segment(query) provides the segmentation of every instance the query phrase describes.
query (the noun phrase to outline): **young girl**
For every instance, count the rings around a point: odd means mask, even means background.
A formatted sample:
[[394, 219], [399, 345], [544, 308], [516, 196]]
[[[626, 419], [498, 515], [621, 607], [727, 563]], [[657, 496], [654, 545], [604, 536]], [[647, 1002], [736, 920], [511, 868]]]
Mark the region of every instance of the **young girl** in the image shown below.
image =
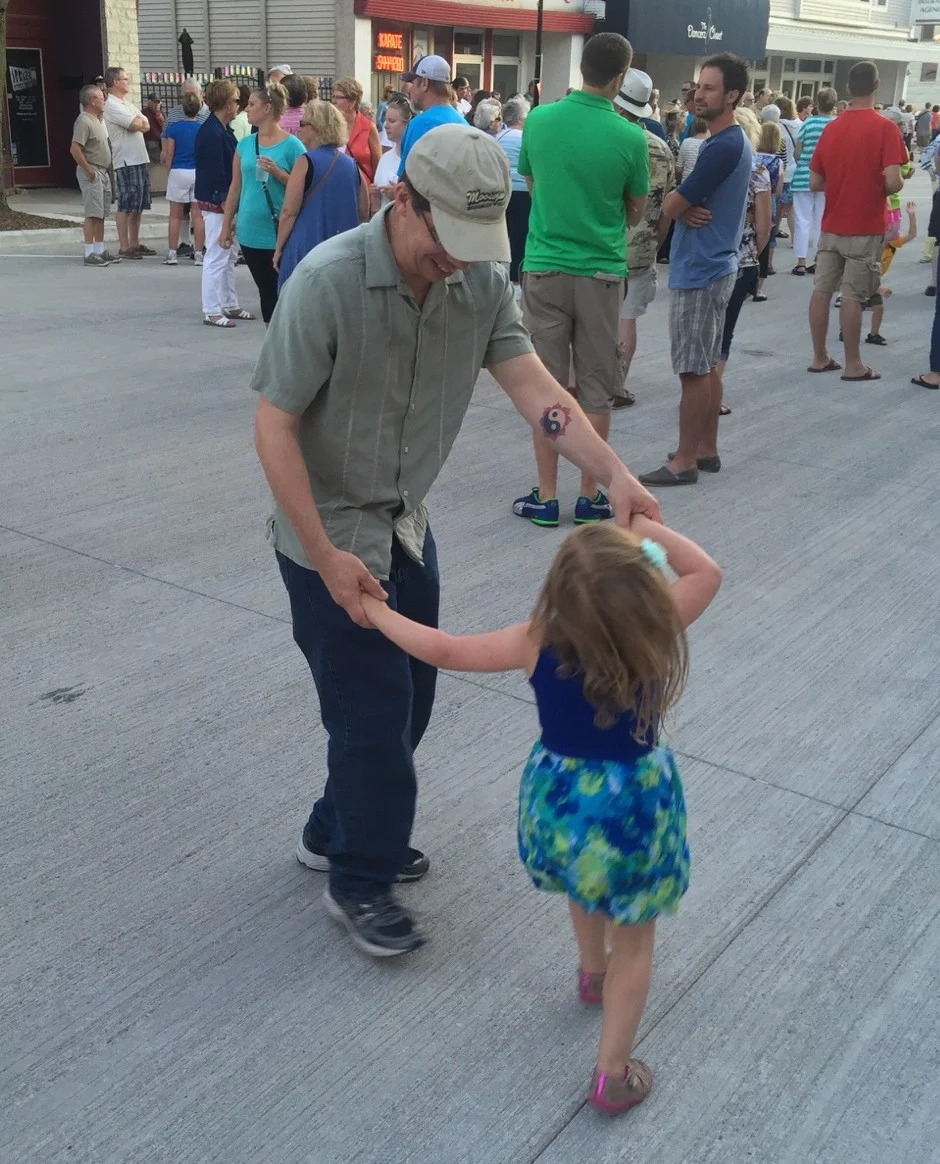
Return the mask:
[[[650, 984], [656, 915], [675, 912], [688, 884], [689, 865], [683, 792], [673, 755], [659, 740], [660, 719], [679, 697], [687, 671], [685, 628], [707, 607], [719, 588], [722, 572], [691, 540], [638, 516], [629, 533], [609, 523], [584, 526], [565, 539], [550, 569], [530, 621], [487, 634], [456, 637], [405, 619], [382, 602], [363, 595], [363, 607], [374, 626], [410, 654], [436, 667], [467, 671], [525, 670], [534, 689], [542, 732], [529, 757], [521, 780], [518, 839], [520, 856], [537, 888], [565, 893], [580, 954], [578, 990], [583, 1003], [603, 1005], [600, 1045], [588, 1100], [595, 1109], [614, 1116], [647, 1098], [653, 1080], [648, 1066], [630, 1057]], [[663, 572], [667, 560], [679, 579], [670, 587]]]

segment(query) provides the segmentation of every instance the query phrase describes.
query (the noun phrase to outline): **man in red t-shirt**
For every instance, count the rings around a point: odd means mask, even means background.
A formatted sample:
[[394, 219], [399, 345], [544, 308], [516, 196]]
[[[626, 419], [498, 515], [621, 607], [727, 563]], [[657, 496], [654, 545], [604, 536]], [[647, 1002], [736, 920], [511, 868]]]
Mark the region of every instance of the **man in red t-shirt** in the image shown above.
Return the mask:
[[859, 62], [849, 71], [848, 90], [852, 98], [849, 108], [825, 128], [816, 145], [810, 164], [810, 190], [825, 192], [825, 206], [816, 260], [815, 286], [809, 309], [809, 323], [815, 352], [810, 372], [834, 371], [842, 367], [828, 355], [826, 341], [832, 295], [841, 290], [840, 322], [845, 352], [844, 380], [875, 380], [881, 377], [860, 359], [861, 320], [863, 307], [878, 290], [883, 243], [886, 196], [902, 190], [901, 167], [909, 161], [898, 126], [873, 109], [880, 79], [874, 62]]

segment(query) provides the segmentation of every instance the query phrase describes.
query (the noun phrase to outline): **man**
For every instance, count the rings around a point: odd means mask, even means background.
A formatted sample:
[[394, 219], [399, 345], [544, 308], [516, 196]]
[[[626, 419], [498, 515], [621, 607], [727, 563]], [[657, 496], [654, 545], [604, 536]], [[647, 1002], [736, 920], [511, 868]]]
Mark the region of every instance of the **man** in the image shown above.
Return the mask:
[[[183, 216], [180, 222], [180, 241], [177, 250], [178, 257], [188, 257], [195, 262], [195, 253], [192, 244], [190, 217], [190, 204], [186, 202], [183, 206]], [[204, 100], [202, 88], [199, 82], [187, 77], [181, 87], [181, 98], [191, 93], [198, 97], [200, 104], [199, 111], [196, 115], [196, 119], [201, 125], [210, 115], [210, 111]], [[187, 118], [180, 103], [169, 110], [162, 131], [162, 140], [166, 140], [169, 127]]]
[[929, 102], [920, 113], [916, 115], [915, 126], [916, 142], [918, 149], [922, 150], [926, 149], [930, 142], [931, 130], [931, 108]]
[[900, 127], [903, 141], [908, 152], [910, 159], [913, 160], [913, 145], [915, 120], [913, 114], [911, 105], [905, 106], [902, 102], [898, 102], [898, 107], [901, 113]]
[[681, 98], [684, 114], [685, 112], [685, 122], [682, 130], [680, 134], [680, 141], [683, 141], [688, 136], [692, 121], [695, 115], [695, 98], [697, 83], [693, 80], [683, 84], [681, 91]]
[[743, 95], [740, 104], [742, 108], [753, 109], [755, 102], [755, 94], [749, 90]]
[[718, 372], [725, 312], [737, 275], [737, 255], [743, 232], [753, 156], [749, 142], [735, 119], [735, 108], [748, 86], [748, 64], [733, 53], [721, 53], [706, 60], [701, 69], [696, 96], [696, 114], [708, 123], [710, 135], [701, 148], [692, 173], [664, 200], [663, 213], [676, 222], [669, 263], [670, 331], [673, 370], [680, 377], [679, 444], [665, 466], [640, 478], [649, 485], [672, 486], [696, 484], [700, 466], [716, 472], [718, 423], [721, 400], [721, 382]]
[[279, 83], [286, 76], [293, 75], [293, 70], [289, 64], [280, 64], [272, 67], [267, 74], [267, 83], [272, 84]]
[[[616, 410], [635, 403], [635, 396], [626, 388], [626, 381], [636, 349], [637, 337], [637, 319], [645, 314], [655, 297], [657, 288], [657, 253], [668, 232], [670, 221], [662, 213], [664, 198], [675, 188], [675, 160], [671, 150], [663, 139], [647, 131], [645, 135], [649, 161], [649, 192], [642, 220], [627, 231], [627, 258], [628, 264], [627, 293], [620, 310], [619, 336], [624, 380], [615, 392], [613, 406]], [[650, 77], [639, 70], [631, 69], [626, 75], [614, 103], [628, 121], [645, 125], [652, 94]]]
[[825, 128], [810, 159], [810, 190], [825, 192], [825, 207], [817, 252], [814, 292], [810, 300], [809, 321], [814, 350], [809, 372], [829, 372], [843, 367], [827, 353], [827, 333], [832, 295], [841, 291], [840, 321], [845, 357], [842, 381], [878, 380], [880, 375], [860, 360], [862, 307], [878, 292], [884, 235], [885, 199], [903, 188], [901, 167], [909, 161], [898, 127], [873, 109], [880, 78], [873, 62], [859, 62], [850, 69], [847, 88], [852, 99], [849, 109]]
[[410, 83], [410, 101], [420, 114], [409, 121], [399, 147], [401, 158], [399, 174], [405, 173], [407, 155], [417, 140], [426, 133], [439, 126], [452, 123], [467, 127], [466, 121], [452, 103], [453, 91], [451, 81], [450, 64], [440, 56], [429, 55], [420, 59], [411, 71], [403, 74], [403, 79]]
[[454, 94], [457, 102], [456, 106], [461, 115], [466, 116], [471, 111], [472, 107], [471, 101], [472, 93], [471, 87], [467, 78], [462, 76], [457, 76], [453, 83]]
[[[612, 105], [633, 59], [630, 43], [617, 33], [600, 33], [586, 42], [581, 59], [582, 86], [561, 101], [533, 108], [525, 122], [517, 172], [527, 179], [532, 199], [522, 278], [523, 315], [539, 357], [560, 385], [567, 385], [572, 360], [578, 399], [597, 435], [606, 442], [609, 432], [611, 399], [618, 386], [618, 328], [626, 266], [626, 229], [642, 219], [649, 187], [648, 155], [644, 131], [619, 116]], [[513, 503], [513, 512], [539, 526], [558, 527], [557, 473], [559, 448], [535, 435], [537, 486]], [[574, 522], [593, 523], [611, 517], [611, 505], [588, 470], [583, 473]]]
[[119, 255], [123, 258], [140, 260], [146, 255], [153, 256], [157, 252], [140, 244], [139, 233], [142, 212], [151, 207], [148, 156], [144, 134], [149, 128], [149, 123], [138, 108], [126, 99], [131, 85], [123, 68], [109, 67], [104, 74], [108, 95], [104, 107], [103, 116], [111, 143], [117, 198], [116, 220], [119, 238]]
[[144, 114], [148, 121], [149, 127], [144, 136], [147, 144], [148, 154], [151, 162], [155, 163], [159, 161], [161, 149], [161, 139], [165, 123], [165, 118], [161, 100], [157, 94], [151, 92], [148, 96]]
[[431, 715], [437, 672], [410, 658], [369, 627], [360, 595], [373, 594], [424, 625], [437, 625], [439, 581], [435, 546], [424, 502], [460, 430], [481, 366], [486, 366], [542, 440], [608, 485], [620, 523], [633, 511], [659, 516], [656, 506], [533, 354], [504, 266], [510, 254], [504, 214], [510, 195], [509, 163], [493, 139], [478, 130], [445, 124], [419, 140], [391, 203], [360, 229], [336, 236], [317, 246], [291, 274], [268, 331], [252, 386], [258, 392], [255, 443], [277, 506], [271, 534], [292, 608], [294, 637], [310, 664], [329, 741], [327, 782], [304, 830], [296, 855], [303, 865], [331, 874], [324, 904], [365, 952], [379, 956], [407, 953], [424, 941], [411, 916], [392, 896], [395, 880], [417, 880], [429, 869], [426, 856], [408, 847], [417, 792], [413, 756]]
[[84, 219], [83, 223], [84, 265], [92, 267], [103, 267], [122, 260], [104, 249], [104, 222], [112, 199], [111, 176], [111, 152], [107, 129], [102, 120], [105, 98], [102, 89], [94, 83], [83, 87], [80, 93], [82, 111], [74, 123], [70, 153], [76, 164], [78, 182], [83, 198]]
[[769, 88], [764, 88], [757, 96], [754, 103], [755, 110], [759, 113], [765, 106], [771, 104], [774, 99], [774, 95], [773, 90]]

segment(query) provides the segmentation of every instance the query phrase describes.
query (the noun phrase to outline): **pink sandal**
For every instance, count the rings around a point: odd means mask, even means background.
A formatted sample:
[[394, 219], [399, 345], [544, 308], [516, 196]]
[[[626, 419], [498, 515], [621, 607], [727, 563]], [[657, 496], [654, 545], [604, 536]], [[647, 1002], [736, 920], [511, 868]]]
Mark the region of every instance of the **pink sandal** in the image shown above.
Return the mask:
[[651, 1092], [653, 1084], [652, 1072], [646, 1064], [636, 1058], [629, 1061], [623, 1077], [619, 1080], [595, 1069], [588, 1098], [589, 1105], [597, 1111], [611, 1116], [620, 1115], [645, 1100]]
[[601, 1005], [603, 1001], [603, 986], [605, 977], [605, 973], [589, 973], [579, 969], [578, 976], [578, 990], [580, 1001], [588, 1005]]

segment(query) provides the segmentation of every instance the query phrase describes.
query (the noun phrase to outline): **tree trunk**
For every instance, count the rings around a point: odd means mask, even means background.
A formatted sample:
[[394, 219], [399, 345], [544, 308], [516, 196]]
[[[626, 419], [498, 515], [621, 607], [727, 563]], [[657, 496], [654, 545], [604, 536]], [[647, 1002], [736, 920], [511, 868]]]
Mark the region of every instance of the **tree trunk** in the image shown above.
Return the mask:
[[8, 0], [0, 0], [0, 211], [9, 211], [6, 189], [5, 123], [7, 107], [6, 90], [6, 29], [7, 7]]

